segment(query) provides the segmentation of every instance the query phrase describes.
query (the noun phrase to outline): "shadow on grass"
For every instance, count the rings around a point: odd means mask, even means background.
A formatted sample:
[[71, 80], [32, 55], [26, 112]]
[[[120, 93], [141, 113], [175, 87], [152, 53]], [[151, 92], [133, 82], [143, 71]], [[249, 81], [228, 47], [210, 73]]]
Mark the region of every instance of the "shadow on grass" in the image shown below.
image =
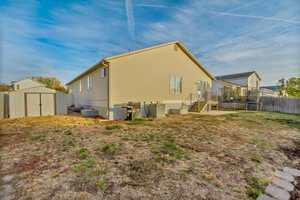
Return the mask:
[[288, 158], [292, 160], [299, 159], [300, 157], [300, 141], [294, 141], [295, 146], [291, 147], [290, 146], [286, 147], [280, 147], [280, 151], [282, 151]]

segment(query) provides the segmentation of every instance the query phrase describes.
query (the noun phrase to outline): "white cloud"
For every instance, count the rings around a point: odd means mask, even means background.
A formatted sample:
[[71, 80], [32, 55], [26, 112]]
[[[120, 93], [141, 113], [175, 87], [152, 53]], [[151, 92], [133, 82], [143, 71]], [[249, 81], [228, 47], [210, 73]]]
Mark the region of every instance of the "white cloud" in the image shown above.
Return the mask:
[[[173, 15], [170, 19], [150, 24], [150, 30], [144, 31], [144, 37], [146, 41], [153, 42], [163, 42], [173, 40], [182, 40], [191, 50], [212, 73], [218, 75], [256, 70], [263, 76], [263, 84], [272, 84], [282, 77], [300, 76], [300, 62], [299, 58], [300, 52], [300, 34], [297, 17], [297, 10], [285, 9], [274, 12], [272, 17], [261, 17], [257, 15], [227, 13], [236, 10], [240, 10], [244, 12], [248, 10], [255, 10], [252, 6], [259, 6], [262, 11], [267, 5], [261, 4], [257, 1], [242, 5], [235, 1], [235, 7], [218, 13], [217, 17], [211, 10], [217, 10], [221, 3], [220, 1], [211, 2], [204, 4], [200, 1], [190, 1], [192, 2], [179, 10], [173, 10]], [[231, 20], [225, 18], [224, 14], [235, 15]], [[246, 21], [241, 19], [250, 17], [254, 19]]]
[[35, 15], [39, 5], [35, 0], [26, 4], [19, 4], [12, 2], [10, 6], [6, 7], [0, 7], [1, 27], [3, 31], [1, 70], [1, 81], [8, 82], [26, 77], [35, 75], [48, 76], [55, 76], [59, 78], [64, 82], [68, 81], [90, 66], [106, 56], [110, 56], [117, 52], [126, 51], [118, 44], [122, 41], [117, 39], [111, 43], [109, 39], [116, 29], [122, 26], [124, 22], [118, 17], [112, 17], [108, 19], [101, 17], [101, 13], [106, 9], [110, 9], [115, 13], [120, 13], [122, 10], [125, 18], [124, 4], [108, 2], [100, 4], [97, 0], [90, 4], [72, 4], [63, 8], [54, 8], [51, 13], [51, 20], [44, 21]]
[[[0, 16], [3, 28], [2, 55], [3, 77], [5, 81], [9, 81], [32, 75], [47, 75], [56, 76], [66, 82], [88, 67], [104, 57], [127, 51], [128, 47], [132, 47], [132, 40], [141, 47], [149, 46], [154, 44], [178, 40], [183, 41], [187, 46], [211, 72], [217, 75], [247, 71], [256, 70], [263, 76], [264, 83], [273, 84], [280, 78], [299, 75], [300, 65], [299, 61], [300, 49], [300, 31], [298, 23], [300, 19], [300, 7], [295, 4], [293, 0], [280, 1], [276, 4], [261, 0], [257, 0], [246, 3], [241, 0], [188, 0], [181, 4], [159, 4], [155, 0], [139, 1], [126, 0], [108, 1], [89, 0], [89, 4], [77, 3], [66, 4], [61, 8], [55, 7], [50, 10], [50, 18], [41, 19], [37, 18], [36, 12], [41, 3], [38, 1], [28, 0], [26, 4], [20, 4], [12, 1], [8, 7], [0, 7]], [[140, 16], [139, 9], [146, 10], [150, 12], [154, 11], [163, 13], [164, 17], [154, 17], [149, 20], [145, 17], [135, 21], [134, 12]], [[131, 38], [126, 37], [128, 31]], [[108, 18], [106, 13], [111, 13]], [[143, 29], [139, 28], [142, 23]]]

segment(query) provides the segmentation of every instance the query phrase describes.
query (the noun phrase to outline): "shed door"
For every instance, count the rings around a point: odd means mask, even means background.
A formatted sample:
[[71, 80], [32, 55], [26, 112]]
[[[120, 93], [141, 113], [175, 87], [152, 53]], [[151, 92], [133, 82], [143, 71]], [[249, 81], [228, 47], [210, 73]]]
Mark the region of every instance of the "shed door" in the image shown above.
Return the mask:
[[54, 94], [43, 94], [42, 92], [41, 97], [41, 115], [45, 116], [48, 115], [54, 115], [55, 113], [55, 107]]
[[41, 113], [40, 106], [40, 94], [26, 94], [27, 110], [26, 108], [27, 112], [27, 116], [39, 116], [41, 115], [40, 111]]

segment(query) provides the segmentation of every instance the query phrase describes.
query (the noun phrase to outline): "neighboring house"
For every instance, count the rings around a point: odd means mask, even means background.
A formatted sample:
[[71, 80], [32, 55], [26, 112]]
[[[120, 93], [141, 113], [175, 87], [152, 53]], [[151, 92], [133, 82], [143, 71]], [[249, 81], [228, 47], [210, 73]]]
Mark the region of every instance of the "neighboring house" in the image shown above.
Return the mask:
[[261, 79], [257, 72], [253, 71], [251, 72], [239, 73], [220, 76], [216, 76], [217, 80], [213, 81], [213, 91], [219, 95], [220, 95], [221, 91], [227, 88], [231, 88], [236, 89], [234, 88], [239, 88], [241, 92], [239, 94], [243, 96], [248, 94], [249, 96], [249, 92], [254, 91], [258, 91], [260, 87], [260, 83]]
[[242, 85], [230, 82], [224, 81], [226, 80], [214, 80], [213, 83], [212, 91], [214, 95], [220, 96], [227, 90], [231, 90], [231, 89], [236, 91], [238, 96], [246, 96], [247, 94], [247, 87]]
[[31, 88], [39, 87], [43, 87], [47, 86], [43, 84], [33, 80], [29, 78], [19, 81], [13, 81], [12, 84], [13, 91], [21, 90]]
[[234, 83], [239, 85], [244, 86], [248, 88], [248, 90], [253, 89], [258, 89], [260, 88], [260, 84], [261, 78], [258, 74], [257, 72], [253, 71], [252, 72], [248, 72], [233, 74], [220, 76], [216, 76], [217, 81], [218, 80], [222, 80], [227, 82]]
[[194, 97], [204, 95], [206, 88], [211, 88], [214, 78], [207, 70], [184, 46], [181, 42], [177, 41], [130, 52], [106, 58], [102, 60], [75, 78], [67, 84], [73, 97], [73, 101], [76, 106], [81, 105], [88, 105], [98, 110], [101, 116], [111, 119], [121, 119], [123, 115], [121, 107], [129, 102], [139, 102], [146, 104], [153, 102], [158, 102], [166, 104], [167, 109], [180, 107], [184, 103], [191, 103]]
[[[264, 86], [260, 88], [261, 92], [261, 95], [264, 96], [281, 96], [279, 95], [280, 91], [280, 86]], [[284, 95], [282, 96], [287, 96], [285, 95]]]

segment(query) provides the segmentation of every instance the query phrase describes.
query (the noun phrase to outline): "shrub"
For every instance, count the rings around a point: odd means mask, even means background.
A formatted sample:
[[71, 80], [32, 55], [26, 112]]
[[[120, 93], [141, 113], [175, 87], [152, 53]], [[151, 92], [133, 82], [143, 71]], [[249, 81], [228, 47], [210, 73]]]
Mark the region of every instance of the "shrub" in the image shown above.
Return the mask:
[[260, 162], [261, 164], [261, 159], [260, 158], [256, 156], [252, 156], [250, 159], [250, 160], [259, 164]]
[[47, 136], [41, 135], [36, 135], [38, 136], [33, 136], [30, 138], [34, 141], [45, 141], [46, 137]]
[[77, 172], [85, 171], [85, 170], [94, 166], [95, 165], [95, 161], [90, 159], [91, 160], [89, 160], [82, 162], [74, 167], [74, 171]]
[[129, 121], [124, 124], [131, 125], [137, 125], [142, 124], [146, 121], [138, 120], [132, 120], [134, 121]]
[[97, 190], [101, 190], [104, 189], [104, 188], [107, 184], [108, 182], [107, 181], [103, 179], [104, 180], [98, 180], [100, 181], [96, 182], [95, 186]]
[[154, 118], [137, 118], [131, 121], [127, 121], [125, 124], [130, 125], [136, 125], [145, 123], [147, 121], [154, 121]]
[[63, 133], [65, 135], [72, 135], [72, 131], [70, 130], [64, 130]]
[[89, 151], [87, 148], [81, 148], [79, 151], [79, 158], [81, 159], [85, 159], [89, 156], [90, 152]]
[[246, 188], [246, 194], [251, 198], [255, 199], [264, 191], [266, 186], [267, 186], [267, 183], [265, 183], [258, 178], [259, 177], [251, 176], [246, 176], [245, 178], [247, 183]]
[[63, 149], [64, 151], [69, 149], [75, 146], [74, 142], [70, 140], [65, 140], [63, 143]]
[[110, 144], [106, 144], [99, 149], [104, 153], [109, 156], [114, 156], [118, 154], [118, 149], [116, 145], [112, 143]]
[[107, 131], [108, 130], [120, 129], [123, 127], [119, 125], [109, 125], [105, 127]]
[[167, 136], [164, 143], [160, 145], [155, 148], [154, 148], [153, 152], [159, 154], [165, 154], [169, 156], [165, 156], [159, 155], [159, 158], [163, 160], [170, 160], [180, 159], [184, 157], [187, 157], [187, 152], [186, 152], [180, 147], [176, 144], [175, 139], [174, 137], [168, 136]]

